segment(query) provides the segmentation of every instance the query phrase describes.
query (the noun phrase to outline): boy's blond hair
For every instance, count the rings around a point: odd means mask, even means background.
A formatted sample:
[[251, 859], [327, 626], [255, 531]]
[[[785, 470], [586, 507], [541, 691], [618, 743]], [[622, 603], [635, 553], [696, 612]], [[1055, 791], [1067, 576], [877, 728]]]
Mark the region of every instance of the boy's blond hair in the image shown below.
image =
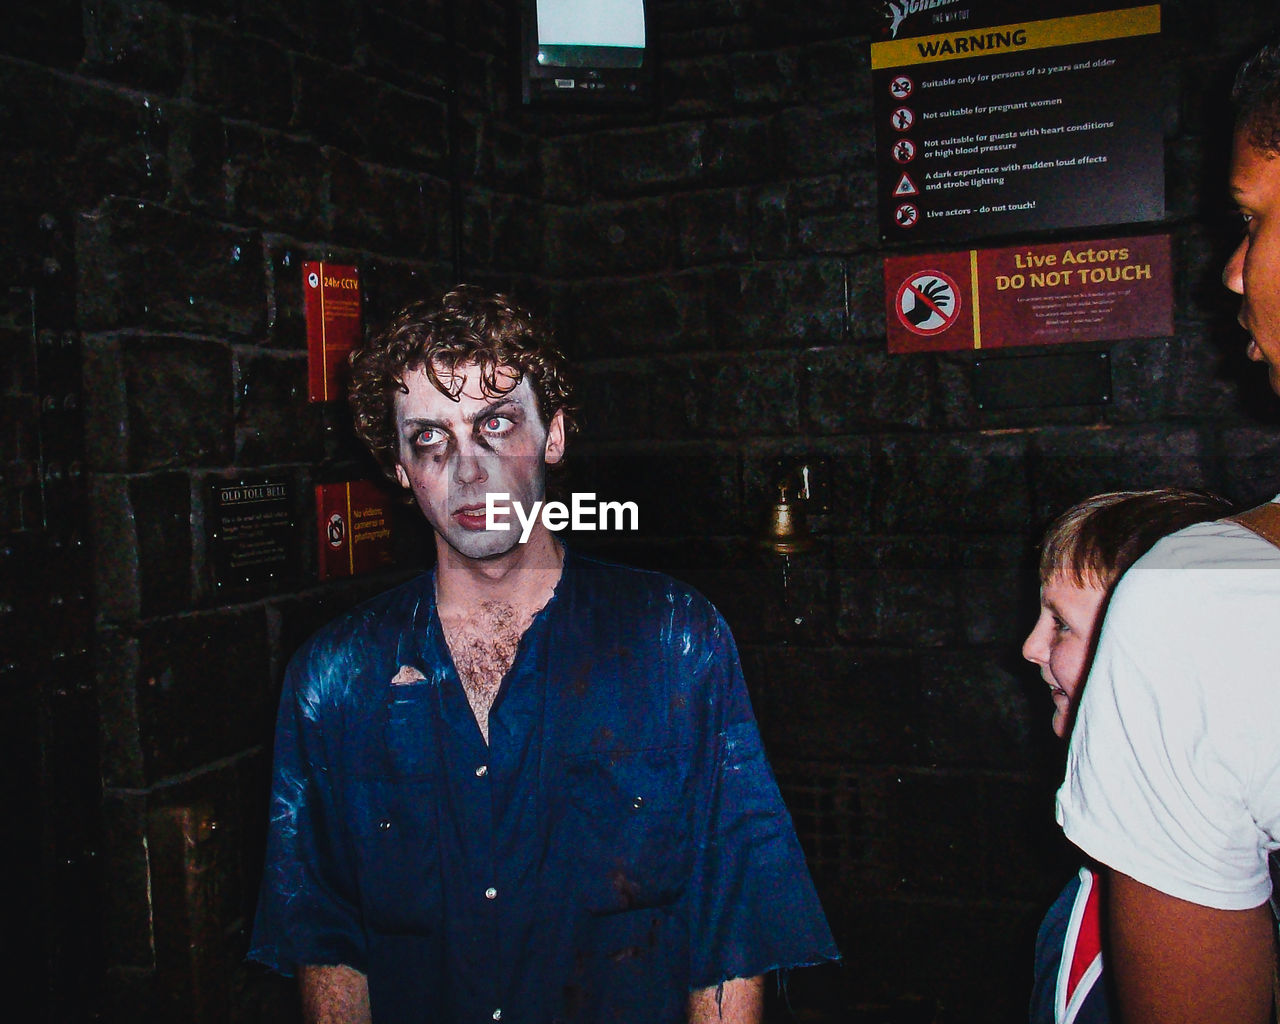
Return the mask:
[[1108, 492], [1085, 499], [1060, 514], [1049, 527], [1042, 542], [1039, 567], [1040, 582], [1043, 586], [1057, 576], [1076, 586], [1108, 590], [1128, 568], [1162, 538], [1195, 523], [1223, 518], [1233, 510], [1229, 502], [1213, 494], [1176, 488], [1162, 488], [1149, 490]]

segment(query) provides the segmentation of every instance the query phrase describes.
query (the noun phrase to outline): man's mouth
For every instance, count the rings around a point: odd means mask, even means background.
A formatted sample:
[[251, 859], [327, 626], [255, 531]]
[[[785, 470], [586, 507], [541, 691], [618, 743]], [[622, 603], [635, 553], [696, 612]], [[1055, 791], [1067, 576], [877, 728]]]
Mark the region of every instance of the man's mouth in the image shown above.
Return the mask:
[[481, 504], [458, 507], [452, 514], [454, 521], [467, 530], [484, 530], [486, 525], [486, 506]]

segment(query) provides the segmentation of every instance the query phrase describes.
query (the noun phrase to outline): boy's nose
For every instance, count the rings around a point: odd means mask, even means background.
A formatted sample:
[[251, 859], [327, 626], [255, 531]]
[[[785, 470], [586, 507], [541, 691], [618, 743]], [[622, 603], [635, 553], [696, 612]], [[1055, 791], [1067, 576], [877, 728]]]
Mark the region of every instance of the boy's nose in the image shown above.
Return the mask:
[[1021, 651], [1023, 657], [1030, 662], [1041, 665], [1046, 663], [1048, 656], [1047, 649], [1045, 623], [1046, 616], [1042, 614], [1034, 627], [1024, 641]]

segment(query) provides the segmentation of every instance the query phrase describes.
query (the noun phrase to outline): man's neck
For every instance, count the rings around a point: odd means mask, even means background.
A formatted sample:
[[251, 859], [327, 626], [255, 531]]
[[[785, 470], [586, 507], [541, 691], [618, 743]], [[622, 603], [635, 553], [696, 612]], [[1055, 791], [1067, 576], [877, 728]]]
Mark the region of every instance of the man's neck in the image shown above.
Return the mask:
[[516, 609], [536, 612], [550, 600], [562, 573], [564, 556], [563, 548], [540, 522], [526, 543], [518, 544], [499, 558], [478, 560], [461, 555], [437, 537], [436, 601], [439, 614], [446, 618], [468, 615], [483, 606], [499, 602]]

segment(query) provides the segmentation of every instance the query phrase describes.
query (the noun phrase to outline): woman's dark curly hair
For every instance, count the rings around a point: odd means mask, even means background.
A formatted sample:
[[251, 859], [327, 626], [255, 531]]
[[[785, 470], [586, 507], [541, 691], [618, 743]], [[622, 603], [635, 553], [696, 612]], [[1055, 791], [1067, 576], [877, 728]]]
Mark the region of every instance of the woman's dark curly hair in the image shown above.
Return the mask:
[[[399, 450], [394, 411], [395, 393], [408, 393], [403, 379], [406, 373], [422, 367], [437, 390], [457, 401], [463, 382], [458, 370], [473, 362], [479, 367], [483, 391], [492, 397], [504, 394], [528, 377], [545, 425], [559, 409], [564, 415], [566, 432], [576, 428], [566, 360], [543, 323], [505, 296], [462, 284], [445, 295], [439, 303], [416, 302], [403, 309], [382, 332], [351, 353], [349, 397], [355, 429], [384, 470], [393, 478]], [[501, 372], [506, 367], [518, 372], [514, 380]]]
[[1247, 139], [1257, 150], [1274, 155], [1280, 155], [1280, 34], [1276, 34], [1239, 68], [1235, 81], [1232, 96], [1237, 128], [1246, 132]]

